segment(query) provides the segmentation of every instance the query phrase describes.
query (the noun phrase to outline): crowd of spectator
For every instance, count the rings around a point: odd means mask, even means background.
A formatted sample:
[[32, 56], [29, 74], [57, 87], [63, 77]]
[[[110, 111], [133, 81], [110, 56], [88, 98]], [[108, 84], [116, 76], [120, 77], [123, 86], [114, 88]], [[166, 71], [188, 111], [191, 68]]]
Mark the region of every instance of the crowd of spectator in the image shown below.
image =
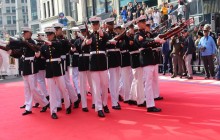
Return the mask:
[[161, 23], [165, 23], [169, 25], [170, 26], [178, 22], [178, 20], [181, 21], [185, 14], [185, 3], [181, 0], [179, 0], [178, 6], [177, 6], [174, 11], [174, 7], [173, 5], [166, 2], [163, 3], [157, 7], [148, 7], [147, 3], [146, 2], [138, 3], [134, 0], [134, 2], [129, 2], [127, 5], [123, 6], [120, 12], [120, 15], [117, 16], [116, 11], [113, 11], [111, 15], [111, 17], [115, 17], [117, 22], [117, 23], [121, 23], [121, 24], [129, 22], [134, 20], [141, 15], [146, 15], [147, 19], [145, 20], [150, 21], [152, 28], [158, 27]]

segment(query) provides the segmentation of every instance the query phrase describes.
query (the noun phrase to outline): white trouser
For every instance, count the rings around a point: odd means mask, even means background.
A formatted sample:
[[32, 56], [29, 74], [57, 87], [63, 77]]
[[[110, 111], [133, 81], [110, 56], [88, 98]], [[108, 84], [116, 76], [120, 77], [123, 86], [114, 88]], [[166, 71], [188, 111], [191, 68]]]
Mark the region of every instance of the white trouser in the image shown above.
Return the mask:
[[145, 97], [144, 93], [143, 89], [144, 91], [143, 82], [143, 69], [141, 67], [137, 67], [139, 68], [132, 69], [133, 79], [131, 87], [130, 96], [129, 98], [132, 100], [135, 100], [136, 98], [137, 104], [141, 104], [144, 103]]
[[54, 85], [54, 87], [55, 89], [53, 94], [56, 94], [53, 96], [56, 96], [57, 106], [58, 107], [62, 108], [62, 104], [61, 100], [62, 98], [62, 94], [58, 86], [56, 85]]
[[[87, 83], [88, 83], [90, 87], [90, 91], [92, 91], [92, 88], [91, 83], [92, 85], [91, 80], [92, 79], [88, 77], [90, 77], [90, 71], [80, 71], [79, 73], [80, 89], [81, 98], [82, 104], [82, 108], [86, 108], [87, 106], [87, 96], [86, 98], [87, 94], [87, 89], [86, 91], [87, 87]], [[93, 99], [91, 100], [94, 100], [94, 97], [92, 97]], [[94, 95], [93, 93], [92, 96]]]
[[121, 93], [123, 97], [124, 101], [128, 101], [129, 100], [129, 96], [131, 88], [132, 80], [133, 79], [131, 67], [129, 66], [127, 67], [125, 67], [121, 68], [121, 74], [122, 88]]
[[117, 68], [111, 68], [108, 70], [109, 74], [109, 88], [111, 97], [112, 105], [112, 106], [116, 106], [118, 105], [119, 95], [119, 91], [120, 81], [119, 83], [120, 77], [120, 67], [115, 67]]
[[45, 81], [46, 71], [44, 70], [40, 70], [37, 74], [37, 81], [41, 90], [45, 96], [49, 96], [48, 95], [46, 87], [46, 83]]
[[157, 72], [158, 68], [157, 69], [155, 65], [149, 65], [151, 66], [147, 66], [143, 67], [143, 71], [144, 81], [145, 79], [144, 84], [145, 84], [144, 91], [146, 98], [146, 105], [149, 109], [149, 107], [153, 107], [155, 106], [154, 97], [156, 94], [158, 93], [155, 93], [155, 95], [154, 96], [154, 91], [155, 92], [159, 92], [159, 90], [155, 88], [158, 88], [158, 70]]
[[93, 89], [94, 93], [93, 92], [95, 99], [95, 110], [98, 111], [103, 109], [104, 108], [102, 107], [107, 105], [108, 95], [108, 75], [107, 71], [90, 71], [91, 74], [92, 84]]
[[69, 72], [67, 71], [65, 71], [65, 75], [64, 75], [66, 87], [68, 91], [69, 96], [72, 103], [73, 103], [78, 100], [78, 98], [77, 94], [74, 89], [70, 81], [70, 79]]
[[154, 98], [156, 98], [160, 96], [159, 85], [159, 74], [158, 73], [159, 65], [155, 65], [155, 71], [153, 77], [153, 86]]
[[79, 78], [79, 74], [78, 67], [72, 67], [72, 78], [75, 90], [75, 93], [76, 91], [78, 95], [80, 93], [79, 84], [79, 80], [78, 80]]
[[25, 110], [30, 111], [31, 111], [33, 102], [33, 99], [43, 107], [47, 105], [49, 103], [44, 95], [37, 87], [37, 78], [36, 74], [31, 74], [33, 75], [29, 75], [23, 76], [25, 92], [26, 96], [25, 94], [25, 106], [26, 104]]
[[70, 100], [68, 92], [66, 86], [64, 76], [61, 76], [57, 77], [49, 78], [47, 79], [48, 87], [48, 92], [50, 96], [50, 108], [51, 114], [57, 112], [57, 99], [56, 90], [55, 86], [57, 86], [60, 90], [63, 96], [64, 100], [65, 108], [68, 109], [66, 108], [70, 107]]

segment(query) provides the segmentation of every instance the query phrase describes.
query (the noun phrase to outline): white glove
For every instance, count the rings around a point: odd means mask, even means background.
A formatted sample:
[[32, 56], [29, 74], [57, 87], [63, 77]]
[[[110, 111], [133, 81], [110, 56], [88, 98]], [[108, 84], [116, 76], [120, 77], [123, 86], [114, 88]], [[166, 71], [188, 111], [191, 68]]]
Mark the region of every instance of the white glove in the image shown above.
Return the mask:
[[40, 56], [40, 51], [36, 52], [35, 51], [35, 55], [38, 59]]
[[12, 50], [9, 50], [7, 52], [10, 56], [12, 52]]
[[49, 41], [45, 41], [45, 44], [51, 46], [52, 44], [53, 43]]
[[81, 40], [84, 40], [85, 38], [81, 33], [77, 32], [77, 36], [81, 38]]
[[110, 44], [116, 45], [117, 43], [117, 41], [113, 39], [112, 39], [108, 41], [110, 42]]
[[6, 47], [7, 44], [6, 44], [2, 42], [0, 42], [0, 46]]
[[76, 51], [76, 48], [71, 48], [71, 51], [74, 52]]
[[0, 40], [0, 44], [2, 44], [0, 46], [6, 45], [5, 46], [9, 43], [8, 41]]
[[86, 45], [90, 45], [92, 43], [92, 39], [90, 38], [91, 39], [87, 39], [85, 40], [86, 44]]
[[154, 37], [154, 41], [159, 43], [162, 44], [166, 42], [166, 40], [159, 38], [159, 34], [155, 39]]
[[102, 37], [104, 36], [104, 34], [102, 30], [103, 29], [99, 29], [98, 33], [99, 31], [99, 36]]

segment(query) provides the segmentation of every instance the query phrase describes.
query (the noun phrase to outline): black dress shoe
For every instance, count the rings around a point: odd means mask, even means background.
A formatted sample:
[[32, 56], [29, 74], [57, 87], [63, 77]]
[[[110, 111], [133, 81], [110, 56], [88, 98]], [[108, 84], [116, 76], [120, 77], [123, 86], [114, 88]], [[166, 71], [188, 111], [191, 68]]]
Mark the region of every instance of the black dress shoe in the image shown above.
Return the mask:
[[26, 107], [26, 105], [22, 105], [24, 106], [20, 106], [20, 109], [22, 109]]
[[44, 106], [40, 112], [46, 112], [46, 111], [49, 106], [49, 104], [45, 106], [45, 108]]
[[193, 79], [193, 77], [189, 77], [186, 79]]
[[46, 98], [49, 102], [50, 97], [49, 99], [49, 96], [46, 96]]
[[92, 104], [92, 109], [95, 109], [95, 104]]
[[62, 98], [61, 101], [61, 103], [64, 103], [64, 98]]
[[177, 76], [173, 75], [172, 74], [171, 78], [175, 78]]
[[77, 95], [78, 97], [79, 104], [81, 101], [81, 95], [80, 94]]
[[124, 103], [129, 103], [129, 99], [128, 101], [124, 101]]
[[159, 108], [153, 107], [149, 107], [148, 109], [147, 107], [147, 112], [161, 112], [161, 109]]
[[129, 100], [128, 104], [131, 105], [137, 105], [137, 102], [132, 100]]
[[34, 108], [38, 108], [40, 104], [38, 103], [37, 103], [32, 107]]
[[123, 99], [121, 95], [120, 94], [119, 97], [119, 101], [121, 101], [122, 103]]
[[66, 110], [66, 114], [71, 114], [71, 104]]
[[56, 113], [52, 113], [52, 116], [51, 114], [52, 119], [58, 119], [58, 117]]
[[57, 107], [57, 112], [61, 111], [62, 109], [62, 107]]
[[209, 79], [211, 77], [207, 77], [206, 75], [205, 79]]
[[163, 100], [163, 97], [159, 96], [159, 97], [153, 99], [156, 100]]
[[105, 117], [105, 116], [102, 110], [99, 110], [98, 112], [98, 116], [101, 117]]
[[78, 100], [74, 102], [74, 108], [78, 108], [80, 103], [80, 99], [78, 97]]
[[28, 111], [26, 109], [24, 113], [21, 114], [24, 115], [32, 114], [32, 111]]
[[112, 106], [112, 109], [117, 110], [121, 110], [121, 108], [119, 104], [116, 106]]
[[82, 111], [85, 112], [89, 112], [88, 108], [86, 107], [87, 108], [82, 108]]
[[103, 107], [105, 113], [110, 113], [110, 112], [107, 105]]
[[141, 104], [136, 105], [139, 107], [146, 107], [146, 102], [145, 102]]

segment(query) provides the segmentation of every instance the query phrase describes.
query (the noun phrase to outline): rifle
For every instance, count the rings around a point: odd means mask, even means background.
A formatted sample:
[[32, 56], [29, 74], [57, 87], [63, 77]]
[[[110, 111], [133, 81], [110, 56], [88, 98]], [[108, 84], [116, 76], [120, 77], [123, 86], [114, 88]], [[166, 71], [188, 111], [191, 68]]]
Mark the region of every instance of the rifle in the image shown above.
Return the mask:
[[194, 18], [190, 18], [190, 19], [173, 28], [172, 28], [165, 33], [158, 36], [160, 37], [158, 38], [165, 39], [165, 40], [175, 35], [176, 34], [177, 34], [182, 31], [189, 25], [194, 22]]
[[126, 34], [127, 30], [124, 30], [122, 33], [112, 39], [118, 41], [122, 39]]
[[86, 38], [89, 39], [91, 38], [91, 36], [89, 32], [87, 23], [85, 22], [84, 22], [86, 30]]

